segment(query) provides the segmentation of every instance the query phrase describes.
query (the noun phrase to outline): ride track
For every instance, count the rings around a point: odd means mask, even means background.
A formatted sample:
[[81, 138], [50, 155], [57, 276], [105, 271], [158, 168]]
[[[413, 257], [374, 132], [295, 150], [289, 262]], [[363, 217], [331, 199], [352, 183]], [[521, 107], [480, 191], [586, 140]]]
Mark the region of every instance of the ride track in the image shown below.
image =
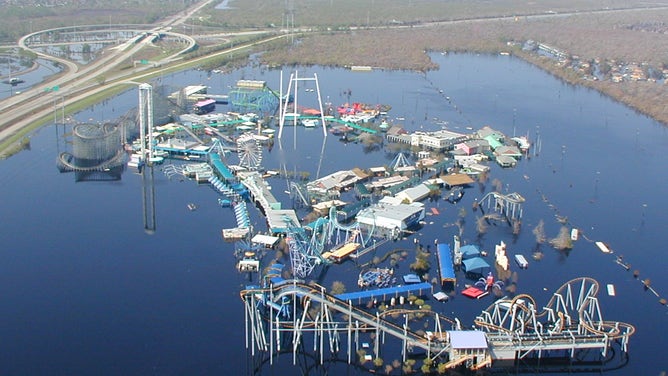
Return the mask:
[[[474, 320], [474, 325], [493, 335], [487, 338], [492, 342], [503, 343], [507, 346], [511, 343], [516, 345], [519, 352], [525, 351], [523, 357], [535, 350], [540, 351], [562, 346], [570, 349], [572, 354], [578, 349], [593, 348], [601, 348], [604, 356], [611, 340], [620, 340], [623, 352], [627, 350], [629, 338], [635, 331], [635, 326], [626, 323], [603, 320], [596, 296], [599, 290], [598, 281], [588, 277], [579, 277], [566, 282], [553, 295], [542, 311], [538, 312], [536, 302], [530, 295], [520, 294], [511, 299], [501, 299], [494, 302]], [[538, 318], [546, 318], [545, 322], [538, 321]]]
[[[434, 359], [450, 349], [450, 343], [446, 340], [432, 341], [408, 327], [408, 316], [419, 313], [439, 315], [416, 309], [399, 309], [373, 314], [325, 292], [325, 288], [317, 285], [312, 286], [296, 280], [288, 280], [267, 288], [245, 289], [240, 292], [240, 297], [245, 304], [246, 334], [246, 344], [254, 355], [256, 349], [269, 352], [280, 351], [280, 338], [283, 333], [290, 333], [295, 360], [305, 332], [314, 332], [314, 351], [318, 350], [318, 338], [320, 342], [321, 359], [323, 358], [324, 338], [328, 338], [331, 353], [338, 353], [341, 339], [339, 333], [347, 333], [347, 345], [349, 362], [353, 352], [351, 343], [353, 336], [358, 342], [360, 332], [374, 331], [378, 340], [387, 334], [401, 341], [401, 351], [404, 359], [413, 348], [423, 349]], [[475, 325], [486, 333], [490, 353], [494, 359], [523, 358], [534, 351], [540, 357], [542, 351], [567, 350], [574, 354], [576, 350], [599, 349], [604, 357], [613, 340], [620, 340], [622, 350], [626, 351], [629, 338], [636, 330], [631, 324], [602, 320], [597, 299], [598, 283], [589, 277], [580, 277], [567, 282], [558, 289], [541, 312], [537, 312], [535, 300], [530, 295], [521, 294], [511, 299], [500, 299], [493, 303], [474, 320]], [[441, 317], [436, 321], [450, 323], [454, 330], [460, 330], [459, 320]], [[401, 325], [389, 321], [386, 316], [404, 315], [405, 323]], [[456, 358], [449, 361], [448, 366], [455, 366], [467, 359]], [[380, 339], [374, 343], [375, 354], [379, 354]], [[435, 330], [436, 338], [443, 338], [440, 327]], [[311, 306], [318, 309], [315, 313], [308, 312]], [[271, 338], [268, 342], [265, 334], [268, 330]], [[544, 323], [537, 320], [545, 317]], [[279, 348], [274, 349], [274, 341]]]

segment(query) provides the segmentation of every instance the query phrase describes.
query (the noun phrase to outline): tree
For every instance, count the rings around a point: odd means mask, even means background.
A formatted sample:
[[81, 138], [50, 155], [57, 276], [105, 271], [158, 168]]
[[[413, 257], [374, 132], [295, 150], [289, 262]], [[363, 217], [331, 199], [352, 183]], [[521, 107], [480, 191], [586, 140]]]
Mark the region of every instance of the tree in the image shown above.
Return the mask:
[[492, 180], [492, 185], [497, 192], [502, 192], [503, 190], [503, 184], [501, 181], [501, 180], [495, 178], [495, 179]]
[[481, 216], [483, 217], [479, 217], [476, 222], [476, 227], [478, 234], [478, 235], [482, 235], [486, 233], [488, 227], [485, 216]]
[[343, 282], [339, 281], [334, 281], [330, 290], [331, 295], [336, 295], [343, 294], [346, 290], [346, 288]]
[[421, 276], [428, 272], [430, 268], [429, 254], [418, 250], [416, 253], [416, 257], [415, 262], [410, 264], [410, 270], [414, 271], [417, 274]]
[[463, 207], [461, 207], [458, 212], [458, 216], [459, 218], [464, 219], [466, 217], [467, 213], [466, 209]]
[[537, 245], [538, 244], [543, 244], [546, 240], [546, 238], [544, 228], [544, 221], [541, 219], [538, 224], [532, 231], [535, 237]]
[[550, 243], [555, 249], [560, 250], [572, 249], [573, 245], [568, 228], [564, 226], [562, 226], [557, 237], [550, 240]]

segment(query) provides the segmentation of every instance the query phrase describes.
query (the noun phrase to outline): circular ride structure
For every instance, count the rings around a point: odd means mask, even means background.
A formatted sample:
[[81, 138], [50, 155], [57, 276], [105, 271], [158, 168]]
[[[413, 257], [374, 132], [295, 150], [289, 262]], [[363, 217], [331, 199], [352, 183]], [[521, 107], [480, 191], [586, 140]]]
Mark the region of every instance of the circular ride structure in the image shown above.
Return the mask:
[[120, 134], [118, 125], [113, 123], [99, 124], [82, 123], [74, 126], [72, 133], [72, 152], [61, 152], [58, 158], [58, 167], [61, 172], [70, 171], [101, 171], [106, 170], [123, 165], [125, 156], [121, 143]]
[[262, 161], [262, 148], [259, 141], [250, 133], [244, 133], [236, 141], [239, 160], [239, 165], [249, 170], [258, 170]]

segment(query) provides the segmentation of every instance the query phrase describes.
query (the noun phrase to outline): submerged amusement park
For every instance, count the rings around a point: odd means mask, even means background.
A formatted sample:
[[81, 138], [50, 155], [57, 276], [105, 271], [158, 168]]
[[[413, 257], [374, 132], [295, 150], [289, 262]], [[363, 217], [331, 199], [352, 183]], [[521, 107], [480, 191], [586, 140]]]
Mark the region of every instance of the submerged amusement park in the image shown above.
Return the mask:
[[[115, 238], [126, 263], [113, 260], [110, 248], [79, 265], [62, 265], [75, 273], [90, 263], [101, 275], [80, 280], [98, 284], [114, 305], [133, 307], [137, 311], [105, 313], [116, 333], [89, 334], [88, 344], [135, 342], [130, 350], [116, 349], [113, 356], [92, 355], [102, 365], [130, 351], [151, 354], [122, 364], [122, 368], [142, 372], [216, 373], [230, 368], [234, 374], [327, 374], [331, 372], [399, 374], [455, 374], [574, 373], [623, 375], [657, 364], [651, 375], [666, 367], [649, 354], [666, 341], [651, 332], [666, 316], [663, 270], [651, 261], [660, 259], [654, 241], [659, 204], [646, 198], [659, 188], [637, 167], [663, 164], [655, 155], [666, 138], [663, 127], [591, 91], [569, 86], [509, 56], [481, 56], [433, 53], [441, 70], [427, 73], [377, 71], [367, 66], [344, 69], [297, 67], [291, 71], [252, 66], [229, 72], [188, 71], [161, 77], [84, 111], [68, 119], [54, 108], [56, 122], [33, 135], [31, 149], [3, 162], [11, 175], [12, 160], [48, 159], [54, 186], [70, 186], [88, 206], [78, 206], [75, 198], [68, 199], [74, 224], [85, 227], [85, 210], [108, 213], [106, 220], [122, 222], [124, 235], [93, 232], [91, 241]], [[160, 345], [164, 331], [180, 346]], [[168, 359], [194, 353], [193, 364]], [[102, 311], [107, 306], [73, 287]], [[630, 192], [627, 179], [645, 185]], [[52, 272], [71, 287], [79, 283]], [[131, 316], [150, 323], [143, 330]], [[63, 316], [59, 318], [68, 328], [76, 323]], [[30, 350], [11, 350], [28, 358]], [[617, 175], [619, 169], [630, 172], [624, 179]]]

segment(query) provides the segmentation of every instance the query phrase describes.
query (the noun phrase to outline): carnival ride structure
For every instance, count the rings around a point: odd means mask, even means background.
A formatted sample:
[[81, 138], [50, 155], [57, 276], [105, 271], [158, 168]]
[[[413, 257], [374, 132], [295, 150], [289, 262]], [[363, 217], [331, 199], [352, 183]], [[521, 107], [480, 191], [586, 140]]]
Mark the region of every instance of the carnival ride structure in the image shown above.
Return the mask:
[[[556, 290], [547, 304], [541, 310], [530, 295], [520, 294], [513, 298], [503, 298], [494, 302], [474, 320], [476, 328], [484, 333], [487, 354], [483, 363], [472, 363], [468, 354], [455, 352], [447, 330], [441, 327], [442, 318], [436, 319], [439, 323], [428, 336], [418, 334], [418, 330], [411, 327], [410, 316], [419, 312], [408, 305], [393, 313], [371, 313], [359, 306], [327, 293], [322, 286], [305, 284], [296, 280], [288, 280], [262, 287], [249, 288], [241, 291], [240, 296], [245, 306], [246, 346], [252, 353], [268, 353], [271, 364], [275, 355], [287, 343], [293, 353], [293, 364], [297, 362], [297, 354], [305, 350], [304, 343], [309, 332], [313, 335], [313, 351], [319, 355], [322, 365], [327, 349], [335, 358], [341, 349], [346, 349], [348, 363], [352, 363], [362, 335], [371, 333], [375, 334], [372, 357], [379, 357], [383, 346], [399, 343], [403, 361], [415, 350], [425, 353], [427, 357], [451, 367], [465, 364], [471, 369], [492, 366], [494, 361], [520, 359], [530, 356], [537, 358], [549, 358], [565, 351], [574, 356], [580, 351], [597, 350], [604, 358], [613, 344], [618, 344], [624, 354], [628, 349], [628, 341], [635, 331], [633, 325], [603, 319], [596, 295], [598, 291], [598, 283], [589, 277], [581, 277], [569, 281]], [[458, 319], [448, 319], [451, 329], [461, 331]], [[417, 322], [419, 328], [424, 329], [423, 322]]]

